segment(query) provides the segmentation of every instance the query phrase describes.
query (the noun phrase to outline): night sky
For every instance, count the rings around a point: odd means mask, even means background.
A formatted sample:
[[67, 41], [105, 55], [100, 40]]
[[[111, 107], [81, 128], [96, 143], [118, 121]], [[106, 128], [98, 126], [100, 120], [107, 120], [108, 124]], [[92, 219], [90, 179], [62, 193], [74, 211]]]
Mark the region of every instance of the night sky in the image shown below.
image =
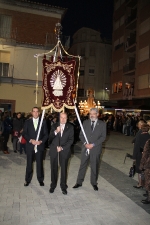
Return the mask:
[[31, 1], [38, 2], [48, 4], [54, 6], [59, 6], [68, 9], [62, 21], [63, 30], [62, 30], [64, 35], [68, 35], [71, 36], [79, 29], [83, 27], [86, 27], [94, 29], [101, 32], [101, 37], [108, 39], [112, 39], [112, 27], [113, 7], [113, 0], [33, 0]]

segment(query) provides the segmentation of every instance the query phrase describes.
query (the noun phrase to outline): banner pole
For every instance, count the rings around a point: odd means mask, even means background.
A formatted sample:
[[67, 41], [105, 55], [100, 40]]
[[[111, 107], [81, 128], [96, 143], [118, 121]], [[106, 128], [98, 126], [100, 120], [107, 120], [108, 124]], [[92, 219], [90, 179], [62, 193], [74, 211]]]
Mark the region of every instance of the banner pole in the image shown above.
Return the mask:
[[[77, 108], [75, 103], [74, 102], [75, 108], [75, 110], [79, 123], [84, 136], [86, 143], [89, 144], [88, 140], [86, 135], [81, 121], [80, 118]], [[88, 154], [91, 152], [89, 151], [91, 150], [87, 149]]]

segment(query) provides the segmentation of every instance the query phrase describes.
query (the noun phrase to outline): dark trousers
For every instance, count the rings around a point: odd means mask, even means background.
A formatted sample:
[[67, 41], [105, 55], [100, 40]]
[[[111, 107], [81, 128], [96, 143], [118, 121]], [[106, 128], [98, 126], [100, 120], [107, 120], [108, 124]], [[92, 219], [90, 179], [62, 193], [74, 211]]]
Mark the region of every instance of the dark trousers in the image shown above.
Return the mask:
[[15, 137], [14, 135], [13, 140], [13, 149], [14, 151], [18, 150], [19, 152], [19, 146], [18, 137]]
[[3, 134], [4, 139], [3, 142], [3, 151], [8, 151], [8, 147], [7, 144], [9, 139], [9, 135], [11, 134], [8, 133], [4, 133], [6, 134]]
[[89, 161], [90, 159], [91, 173], [91, 184], [93, 185], [97, 185], [98, 176], [99, 168], [100, 154], [94, 154], [90, 153], [87, 157], [85, 154], [85, 151], [82, 151], [81, 156], [81, 162], [78, 174], [77, 180], [77, 184], [82, 184], [82, 183], [84, 180], [85, 175]]
[[20, 154], [22, 154], [24, 148], [24, 152], [26, 155], [26, 144], [24, 144], [20, 143]]
[[33, 174], [33, 162], [35, 158], [36, 162], [36, 165], [37, 179], [39, 182], [43, 182], [44, 181], [44, 177], [43, 162], [43, 156], [44, 152], [42, 151], [38, 151], [36, 154], [34, 150], [31, 150], [26, 152], [27, 156], [27, 160], [26, 173], [25, 178], [26, 182], [31, 182]]
[[[61, 189], [66, 189], [68, 187], [67, 184], [67, 173], [68, 161], [68, 157], [67, 159], [63, 158], [61, 154], [59, 152], [59, 162], [61, 169], [61, 174], [60, 185]], [[50, 157], [51, 169], [51, 188], [54, 188], [55, 189], [57, 185], [58, 175], [58, 154], [57, 157], [53, 158], [54, 157]]]

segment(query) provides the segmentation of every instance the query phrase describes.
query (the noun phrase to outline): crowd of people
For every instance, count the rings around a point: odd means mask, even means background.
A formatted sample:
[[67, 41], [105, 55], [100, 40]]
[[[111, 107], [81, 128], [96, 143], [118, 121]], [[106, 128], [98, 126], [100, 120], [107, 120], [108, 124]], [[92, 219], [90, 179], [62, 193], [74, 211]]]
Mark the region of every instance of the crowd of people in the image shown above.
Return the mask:
[[[136, 172], [138, 175], [138, 184], [133, 188], [137, 189], [145, 187], [146, 191], [147, 192], [143, 195], [147, 198], [141, 202], [144, 204], [150, 204], [150, 120], [145, 121], [141, 116], [123, 115], [117, 115], [115, 116], [107, 114], [103, 115], [99, 115], [98, 119], [106, 123], [107, 130], [107, 134], [110, 134], [111, 131], [120, 132], [124, 135], [129, 136], [133, 136], [133, 145], [134, 143], [133, 152], [133, 163], [136, 164]], [[0, 133], [1, 147], [4, 154], [10, 154], [9, 149], [7, 144], [11, 134], [11, 139], [13, 147], [13, 150], [16, 154], [18, 151], [21, 155], [24, 152], [26, 155], [26, 141], [22, 134], [25, 121], [30, 118], [32, 118], [32, 114], [27, 114], [25, 117], [25, 114], [19, 112], [13, 114], [13, 117], [10, 116], [9, 112], [4, 112], [6, 113], [1, 113], [0, 118]], [[80, 126], [76, 116], [74, 113], [68, 113], [68, 122], [72, 124], [74, 128], [74, 144], [79, 141]], [[59, 113], [53, 113], [49, 112], [45, 114], [45, 120], [47, 125], [48, 133], [49, 134], [53, 125], [58, 123], [59, 119]], [[82, 123], [90, 117], [81, 115], [81, 119]], [[45, 150], [49, 145], [48, 139], [45, 144]]]

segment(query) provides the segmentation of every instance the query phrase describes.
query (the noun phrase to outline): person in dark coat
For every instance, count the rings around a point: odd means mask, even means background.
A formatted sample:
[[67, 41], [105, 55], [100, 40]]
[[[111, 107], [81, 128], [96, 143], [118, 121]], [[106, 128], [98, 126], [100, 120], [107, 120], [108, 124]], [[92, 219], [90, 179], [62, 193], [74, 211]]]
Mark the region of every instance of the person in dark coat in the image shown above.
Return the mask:
[[146, 143], [144, 147], [144, 151], [143, 152], [141, 161], [140, 166], [140, 170], [143, 171], [144, 171], [145, 184], [144, 185], [146, 190], [148, 194], [147, 198], [146, 199], [141, 201], [143, 204], [150, 204], [150, 138]]
[[138, 135], [138, 139], [137, 137], [134, 145], [133, 158], [134, 162], [135, 160], [136, 166], [136, 171], [138, 174], [138, 178], [139, 182], [137, 186], [132, 186], [135, 188], [140, 188], [142, 187], [141, 180], [141, 170], [139, 169], [142, 156], [142, 151], [143, 153], [144, 146], [146, 142], [150, 137], [150, 136], [148, 132], [149, 130], [149, 126], [147, 124], [143, 124], [141, 128], [142, 133]]
[[8, 113], [6, 112], [5, 112], [3, 120], [3, 123], [4, 129], [2, 134], [4, 138], [3, 145], [3, 153], [5, 154], [9, 154], [7, 143], [8, 143], [9, 137], [12, 130], [12, 125], [11, 120]]
[[74, 126], [69, 123], [67, 123], [67, 114], [65, 113], [60, 113], [60, 122], [52, 125], [49, 138], [50, 146], [50, 154], [51, 174], [51, 181], [49, 193], [53, 193], [57, 185], [58, 171], [58, 162], [60, 165], [61, 169], [61, 173], [60, 186], [63, 194], [67, 195], [67, 173], [68, 161], [71, 155], [71, 145], [73, 144], [74, 138]]
[[19, 146], [18, 139], [23, 130], [23, 119], [21, 118], [21, 114], [19, 111], [16, 115], [16, 116], [13, 120], [13, 149], [16, 154], [17, 152], [20, 148]]
[[[32, 179], [33, 173], [33, 163], [34, 159], [36, 160], [36, 164], [37, 178], [39, 182], [40, 186], [44, 186], [44, 177], [43, 162], [43, 158], [45, 146], [45, 143], [48, 137], [48, 135], [46, 122], [44, 119], [43, 121], [38, 141], [36, 141], [36, 139], [38, 132], [40, 124], [41, 119], [39, 116], [39, 111], [38, 107], [33, 107], [32, 111], [32, 115], [33, 117], [25, 121], [25, 124], [24, 124], [22, 136], [25, 138], [26, 142], [26, 147], [27, 163], [26, 170], [25, 181], [24, 186], [28, 186], [30, 183]], [[35, 145], [37, 145], [37, 151], [35, 154]]]

